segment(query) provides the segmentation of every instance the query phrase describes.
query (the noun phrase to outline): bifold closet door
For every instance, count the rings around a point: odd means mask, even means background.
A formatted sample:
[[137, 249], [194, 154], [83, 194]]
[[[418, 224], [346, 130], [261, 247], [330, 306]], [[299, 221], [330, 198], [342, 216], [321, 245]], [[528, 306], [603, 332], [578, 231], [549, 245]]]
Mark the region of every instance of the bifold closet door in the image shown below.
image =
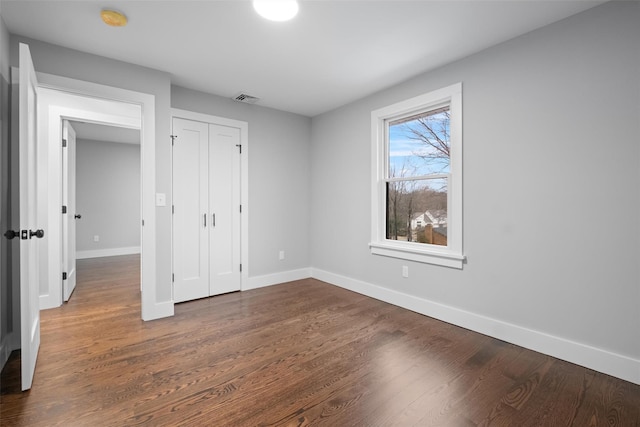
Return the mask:
[[172, 123], [174, 139], [173, 152], [173, 238], [174, 302], [180, 302], [209, 296], [209, 250], [208, 197], [209, 124], [205, 123], [175, 118]]
[[241, 216], [240, 157], [241, 153], [239, 128], [182, 119], [173, 118], [173, 258], [174, 302], [180, 302], [241, 290], [240, 220]]
[[241, 286], [240, 223], [241, 212], [240, 189], [240, 129], [221, 125], [209, 124], [209, 200], [212, 223], [210, 231], [210, 296], [240, 290]]

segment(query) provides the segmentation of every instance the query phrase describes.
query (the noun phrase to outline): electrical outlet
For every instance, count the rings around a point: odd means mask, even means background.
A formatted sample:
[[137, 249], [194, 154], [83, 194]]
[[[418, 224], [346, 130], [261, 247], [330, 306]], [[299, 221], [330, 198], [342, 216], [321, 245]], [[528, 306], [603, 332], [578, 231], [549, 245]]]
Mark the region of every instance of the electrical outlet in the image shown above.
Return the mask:
[[285, 253], [282, 249], [280, 252], [279, 250], [279, 260], [284, 260], [285, 258]]
[[93, 237], [93, 241], [95, 242], [99, 242], [99, 235], [94, 235]]
[[408, 266], [402, 266], [402, 277], [406, 278], [410, 277], [409, 276]]

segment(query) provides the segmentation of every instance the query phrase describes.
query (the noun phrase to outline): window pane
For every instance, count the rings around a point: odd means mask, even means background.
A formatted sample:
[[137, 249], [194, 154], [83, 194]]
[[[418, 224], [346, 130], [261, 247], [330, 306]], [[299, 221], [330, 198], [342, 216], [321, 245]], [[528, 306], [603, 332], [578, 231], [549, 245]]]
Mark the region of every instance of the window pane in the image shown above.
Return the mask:
[[387, 182], [386, 238], [392, 240], [406, 241], [443, 246], [447, 246], [447, 178], [438, 178], [436, 179], [427, 179]]
[[389, 177], [410, 177], [449, 173], [450, 169], [450, 113], [449, 106], [403, 119], [389, 122], [389, 139], [388, 143], [389, 157]]

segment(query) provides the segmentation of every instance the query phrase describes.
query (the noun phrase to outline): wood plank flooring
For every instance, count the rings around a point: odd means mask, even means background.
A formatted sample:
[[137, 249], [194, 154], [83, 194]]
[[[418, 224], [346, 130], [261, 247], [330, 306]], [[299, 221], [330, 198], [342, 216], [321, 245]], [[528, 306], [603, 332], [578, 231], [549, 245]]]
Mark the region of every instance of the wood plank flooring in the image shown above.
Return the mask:
[[311, 279], [176, 305], [175, 317], [148, 322], [140, 321], [139, 259], [136, 255], [78, 261], [78, 286], [70, 302], [59, 308], [42, 312], [42, 341], [32, 391], [20, 392], [18, 353], [14, 353], [2, 373], [0, 425], [5, 426], [312, 426], [640, 426], [640, 386], [633, 384], [491, 338]]

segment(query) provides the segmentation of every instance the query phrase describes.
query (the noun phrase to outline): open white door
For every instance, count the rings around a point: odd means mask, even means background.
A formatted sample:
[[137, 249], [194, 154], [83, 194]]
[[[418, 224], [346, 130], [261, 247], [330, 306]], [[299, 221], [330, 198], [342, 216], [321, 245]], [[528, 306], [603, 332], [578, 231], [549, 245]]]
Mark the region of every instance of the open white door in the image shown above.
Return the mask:
[[76, 137], [75, 131], [68, 120], [63, 120], [62, 166], [63, 180], [63, 197], [62, 234], [63, 248], [62, 252], [63, 270], [63, 293], [64, 301], [68, 301], [75, 288], [76, 284], [76, 219], [81, 218], [76, 213]]
[[37, 80], [28, 46], [21, 43], [19, 48], [19, 185], [20, 235], [20, 290], [21, 312], [21, 362], [22, 390], [31, 389], [40, 341], [39, 288], [38, 280], [39, 276], [38, 245], [44, 235], [44, 230], [37, 230], [37, 110], [38, 88]]

